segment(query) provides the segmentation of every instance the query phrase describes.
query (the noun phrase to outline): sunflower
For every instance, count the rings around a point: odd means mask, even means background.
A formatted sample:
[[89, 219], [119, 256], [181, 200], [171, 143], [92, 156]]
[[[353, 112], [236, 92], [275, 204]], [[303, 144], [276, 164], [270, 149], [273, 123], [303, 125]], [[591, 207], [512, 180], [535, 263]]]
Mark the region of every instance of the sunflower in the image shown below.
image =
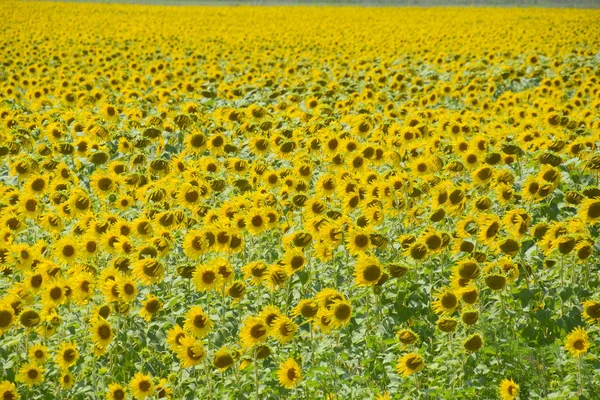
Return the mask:
[[72, 388], [75, 384], [75, 380], [73, 374], [69, 371], [64, 369], [61, 373], [60, 380], [60, 384], [63, 389], [68, 389]]
[[164, 279], [164, 268], [162, 264], [157, 260], [152, 258], [147, 258], [135, 261], [132, 266], [133, 268], [133, 272], [137, 279], [143, 284], [149, 286]]
[[330, 307], [328, 314], [331, 321], [331, 328], [338, 328], [344, 326], [348, 324], [351, 318], [352, 314], [352, 307], [350, 302], [343, 299], [334, 300]]
[[30, 387], [40, 384], [44, 381], [44, 368], [32, 362], [31, 362], [24, 365], [20, 368], [18, 373], [16, 379]]
[[44, 364], [48, 356], [48, 351], [47, 347], [41, 344], [35, 344], [30, 348], [28, 352], [28, 356], [30, 360], [31, 361], [40, 365]]
[[263, 342], [267, 339], [269, 331], [269, 327], [263, 318], [258, 317], [254, 316], [248, 316], [245, 320], [240, 332], [240, 337], [243, 347], [250, 347], [254, 346]]
[[218, 369], [222, 372], [229, 368], [234, 363], [235, 359], [234, 354], [226, 347], [221, 347], [214, 355], [212, 361], [213, 366]]
[[455, 331], [458, 325], [458, 321], [456, 319], [452, 318], [441, 318], [437, 321], [436, 325], [439, 330], [446, 333], [450, 333]]
[[144, 399], [153, 395], [154, 393], [154, 386], [150, 374], [144, 374], [141, 372], [137, 372], [134, 377], [129, 384], [129, 388], [134, 398], [139, 399]]
[[111, 325], [103, 317], [99, 316], [92, 320], [91, 324], [92, 330], [92, 339], [95, 345], [99, 347], [105, 348], [112, 342], [114, 335]]
[[15, 321], [15, 315], [14, 310], [11, 305], [7, 302], [0, 300], [0, 335], [9, 329]]
[[305, 265], [307, 261], [302, 249], [298, 248], [294, 248], [286, 251], [282, 260], [287, 269], [288, 274], [291, 275], [296, 272], [302, 270], [303, 266]]
[[587, 351], [590, 345], [587, 332], [582, 327], [577, 327], [568, 334], [566, 338], [565, 347], [566, 349], [573, 357], [578, 358], [584, 355]]
[[183, 240], [183, 250], [186, 256], [193, 259], [196, 259], [206, 252], [208, 245], [205, 238], [204, 231], [196, 230], [191, 230], [186, 233]]
[[148, 322], [149, 322], [154, 315], [160, 311], [162, 307], [162, 303], [160, 301], [156, 296], [149, 294], [143, 302], [139, 312], [142, 317]]
[[79, 355], [77, 348], [77, 344], [74, 342], [63, 342], [59, 348], [56, 357], [56, 362], [62, 370], [66, 370], [71, 366], [75, 364]]
[[449, 315], [453, 313], [459, 306], [459, 299], [454, 291], [447, 287], [437, 290], [435, 294], [437, 300], [433, 302], [432, 307], [435, 313], [445, 315]]
[[156, 386], [155, 388], [155, 392], [158, 399], [171, 399], [172, 393], [173, 392], [172, 388], [168, 386], [168, 381], [164, 378], [162, 378]]
[[108, 385], [108, 391], [106, 392], [105, 399], [108, 400], [125, 400], [126, 396], [126, 388], [121, 385], [116, 383], [113, 383]]
[[188, 335], [184, 329], [179, 325], [177, 324], [167, 331], [167, 337], [166, 341], [172, 351], [175, 352], [182, 346], [182, 340], [186, 338]]
[[268, 229], [268, 218], [266, 214], [265, 210], [259, 208], [255, 208], [248, 211], [245, 217], [246, 219], [245, 225], [248, 232], [255, 236], [259, 235]]
[[186, 337], [181, 340], [181, 346], [178, 347], [177, 351], [177, 355], [183, 368], [186, 368], [197, 365], [204, 359], [206, 354], [203, 345], [201, 341], [193, 337]]
[[475, 333], [470, 336], [463, 342], [463, 346], [466, 351], [469, 352], [476, 352], [482, 348], [484, 343], [482, 337], [479, 333]]
[[270, 332], [271, 336], [275, 337], [280, 343], [287, 343], [293, 339], [294, 335], [298, 329], [298, 325], [294, 323], [291, 319], [283, 315], [281, 315], [276, 317], [271, 326]]
[[56, 258], [62, 262], [69, 264], [73, 264], [76, 260], [78, 255], [78, 243], [72, 238], [65, 236], [55, 243], [53, 253]]
[[0, 382], [0, 397], [4, 400], [18, 400], [20, 396], [19, 395], [14, 384], [11, 382], [7, 381], [4, 381]]
[[184, 329], [195, 337], [200, 338], [205, 337], [209, 333], [212, 328], [213, 324], [209, 317], [203, 310], [200, 306], [194, 306], [187, 312], [185, 318]]
[[62, 304], [66, 302], [66, 291], [65, 286], [66, 284], [64, 280], [59, 278], [53, 278], [46, 284], [43, 292], [42, 297], [44, 304], [55, 307]]
[[594, 224], [600, 221], [600, 199], [596, 198], [591, 198], [583, 201], [580, 205], [579, 211], [579, 215], [582, 220], [587, 222], [591, 224]]
[[413, 331], [410, 329], [402, 329], [396, 333], [399, 341], [405, 346], [411, 345], [416, 343], [419, 339], [418, 335]]
[[290, 358], [281, 364], [278, 369], [277, 374], [280, 385], [288, 389], [290, 389], [297, 385], [302, 379], [302, 372], [300, 367], [295, 360]]
[[195, 271], [193, 275], [193, 281], [197, 289], [197, 290], [205, 292], [215, 290], [222, 287], [224, 281], [223, 277], [219, 272], [218, 266], [214, 263], [210, 263], [197, 266]]
[[318, 302], [313, 299], [303, 299], [294, 307], [292, 311], [292, 315], [297, 316], [301, 316], [306, 319], [310, 319], [314, 318], [317, 314], [319, 310], [319, 306]]
[[586, 321], [591, 323], [595, 322], [600, 319], [600, 301], [594, 300], [583, 301], [583, 310], [582, 314]]
[[346, 246], [351, 255], [357, 255], [365, 252], [369, 249], [371, 244], [370, 235], [371, 231], [367, 228], [353, 228], [348, 232], [348, 236], [346, 240]]
[[504, 378], [501, 382], [498, 388], [499, 393], [501, 400], [514, 400], [518, 396], [519, 390], [519, 386], [511, 379]]
[[425, 366], [424, 360], [422, 356], [416, 353], [408, 353], [399, 359], [397, 363], [396, 368], [397, 373], [401, 374], [405, 377], [409, 375], [417, 372], [421, 370]]
[[377, 258], [373, 256], [368, 256], [361, 252], [358, 257], [354, 270], [355, 283], [359, 286], [375, 286], [385, 271]]

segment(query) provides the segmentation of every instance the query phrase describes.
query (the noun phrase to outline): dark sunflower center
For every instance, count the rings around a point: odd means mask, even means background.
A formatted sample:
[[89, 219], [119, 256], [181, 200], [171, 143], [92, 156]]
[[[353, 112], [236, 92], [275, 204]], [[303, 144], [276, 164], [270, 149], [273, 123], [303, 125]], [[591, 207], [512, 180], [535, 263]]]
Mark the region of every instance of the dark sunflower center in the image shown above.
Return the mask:
[[8, 327], [11, 323], [13, 318], [12, 314], [8, 311], [4, 310], [0, 310], [0, 328], [4, 328]]
[[191, 190], [185, 193], [185, 200], [188, 202], [194, 202], [198, 200], [199, 196], [199, 194], [197, 190]]
[[342, 304], [337, 307], [336, 308], [334, 313], [335, 317], [339, 320], [345, 320], [349, 318], [351, 314], [351, 307], [346, 304]]
[[375, 281], [376, 281], [380, 278], [381, 274], [381, 269], [379, 266], [375, 265], [370, 265], [365, 268], [363, 275], [364, 279], [370, 282]]
[[101, 325], [100, 327], [99, 325], [97, 332], [99, 337], [104, 340], [108, 340], [110, 338], [111, 334], [111, 330], [109, 326], [107, 325]]
[[442, 306], [446, 309], [452, 309], [456, 307], [458, 303], [458, 300], [456, 296], [452, 293], [447, 293], [442, 296], [441, 301]]
[[365, 247], [369, 244], [369, 240], [368, 236], [363, 234], [360, 234], [355, 237], [354, 242], [357, 247], [361, 248]]
[[315, 304], [308, 303], [310, 304], [306, 304], [300, 309], [301, 313], [304, 318], [311, 318], [316, 314], [318, 310], [318, 306]]
[[110, 178], [104, 177], [106, 178], [101, 178], [98, 182], [98, 186], [100, 190], [105, 191], [111, 190], [113, 182]]
[[206, 320], [205, 316], [201, 315], [197, 315], [194, 319], [193, 324], [195, 327], [201, 329], [205, 327], [206, 325]]
[[75, 254], [75, 250], [74, 246], [70, 245], [67, 245], [63, 247], [62, 252], [65, 257], [71, 257]]
[[202, 281], [206, 284], [210, 284], [215, 280], [216, 276], [214, 272], [210, 271], [207, 271], [202, 274]]
[[202, 358], [202, 354], [201, 353], [197, 353], [195, 352], [193, 347], [188, 347], [187, 350], [187, 355], [190, 359], [195, 360], [199, 360]]
[[116, 400], [124, 400], [125, 398], [125, 392], [121, 389], [116, 389], [113, 393], [113, 399]]
[[414, 371], [418, 369], [423, 363], [421, 359], [418, 357], [410, 357], [406, 362], [406, 366], [409, 370]]
[[588, 217], [595, 219], [600, 217], [600, 202], [595, 202], [591, 204], [588, 210]]
[[215, 367], [220, 368], [225, 368], [233, 364], [233, 358], [228, 354], [221, 354], [223, 355], [218, 355], [215, 359], [214, 363]]
[[585, 344], [583, 340], [579, 339], [573, 343], [573, 347], [577, 350], [581, 351], [582, 350], [585, 348]]
[[28, 199], [25, 203], [25, 207], [27, 211], [31, 212], [35, 212], [37, 208], [38, 202], [34, 199]]
[[293, 256], [291, 260], [291, 266], [293, 269], [297, 269], [303, 266], [304, 262], [304, 257], [300, 256]]
[[153, 314], [154, 313], [158, 310], [159, 306], [159, 301], [154, 299], [146, 303], [145, 307], [146, 311]]
[[34, 380], [39, 376], [39, 372], [35, 369], [31, 369], [27, 371], [27, 375], [29, 379]]
[[289, 380], [293, 381], [295, 380], [297, 376], [296, 372], [294, 368], [289, 368], [287, 372], [287, 376]]
[[206, 142], [206, 138], [201, 134], [197, 134], [193, 135], [190, 141], [190, 144], [195, 148], [200, 148], [204, 146]]
[[125, 293], [128, 295], [130, 295], [134, 294], [135, 290], [135, 286], [129, 283], [126, 283], [123, 288]]
[[68, 349], [64, 352], [63, 357], [63, 359], [67, 362], [71, 362], [74, 360], [75, 360], [76, 353], [74, 349]]
[[260, 216], [254, 216], [251, 220], [252, 225], [255, 227], [261, 227], [263, 224], [263, 218]]
[[145, 380], [139, 382], [138, 387], [141, 392], [147, 392], [149, 391], [151, 387], [151, 383], [149, 381]]
[[62, 288], [58, 287], [55, 287], [50, 290], [50, 296], [53, 300], [57, 300], [61, 298], [63, 293]]
[[93, 241], [90, 241], [86, 243], [86, 251], [90, 253], [94, 253], [97, 249], [97, 243]]
[[250, 332], [251, 336], [256, 339], [260, 338], [266, 334], [266, 330], [264, 326], [262, 325], [255, 325], [251, 328]]
[[436, 235], [432, 235], [426, 238], [426, 243], [429, 249], [434, 250], [439, 249], [442, 244], [442, 239], [440, 236]]
[[31, 185], [31, 189], [36, 192], [40, 192], [41, 191], [45, 188], [46, 184], [44, 180], [42, 178], [38, 178], [34, 180]]

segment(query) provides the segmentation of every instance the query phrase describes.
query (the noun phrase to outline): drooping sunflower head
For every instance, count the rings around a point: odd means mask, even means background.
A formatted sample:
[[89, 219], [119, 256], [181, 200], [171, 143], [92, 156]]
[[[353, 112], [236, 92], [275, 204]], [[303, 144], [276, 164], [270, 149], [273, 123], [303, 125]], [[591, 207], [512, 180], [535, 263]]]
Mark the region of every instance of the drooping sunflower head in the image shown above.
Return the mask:
[[600, 319], [600, 301], [593, 300], [583, 301], [583, 316], [586, 320], [590, 322], [594, 322]]
[[396, 333], [399, 341], [405, 346], [411, 345], [416, 343], [419, 339], [418, 335], [415, 332], [410, 329], [402, 329]]
[[405, 377], [412, 374], [417, 372], [424, 368], [425, 364], [422, 356], [416, 353], [408, 353], [399, 359], [396, 366], [396, 371], [401, 374]]
[[484, 343], [481, 335], [477, 333], [475, 333], [467, 338], [463, 343], [463, 345], [464, 349], [468, 352], [476, 352], [482, 348]]

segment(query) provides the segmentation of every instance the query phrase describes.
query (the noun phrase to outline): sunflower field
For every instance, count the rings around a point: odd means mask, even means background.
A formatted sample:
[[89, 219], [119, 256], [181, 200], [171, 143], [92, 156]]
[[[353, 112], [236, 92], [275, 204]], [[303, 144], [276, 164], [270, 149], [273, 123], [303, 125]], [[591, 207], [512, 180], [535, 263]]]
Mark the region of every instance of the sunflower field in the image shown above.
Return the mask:
[[543, 9], [304, 7], [176, 7], [20, 1], [0, 2], [0, 304], [0, 399], [328, 399], [600, 399], [600, 10]]

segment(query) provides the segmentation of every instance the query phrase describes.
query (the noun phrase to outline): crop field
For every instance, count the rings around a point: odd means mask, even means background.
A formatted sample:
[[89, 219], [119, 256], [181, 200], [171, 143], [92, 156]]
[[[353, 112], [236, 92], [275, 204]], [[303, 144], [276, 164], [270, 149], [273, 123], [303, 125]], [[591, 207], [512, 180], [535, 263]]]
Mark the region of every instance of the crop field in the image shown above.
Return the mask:
[[378, 399], [600, 399], [600, 10], [587, 9], [174, 6], [5, 1], [0, 2], [0, 369], [0, 400], [79, 399], [306, 399], [349, 400]]

